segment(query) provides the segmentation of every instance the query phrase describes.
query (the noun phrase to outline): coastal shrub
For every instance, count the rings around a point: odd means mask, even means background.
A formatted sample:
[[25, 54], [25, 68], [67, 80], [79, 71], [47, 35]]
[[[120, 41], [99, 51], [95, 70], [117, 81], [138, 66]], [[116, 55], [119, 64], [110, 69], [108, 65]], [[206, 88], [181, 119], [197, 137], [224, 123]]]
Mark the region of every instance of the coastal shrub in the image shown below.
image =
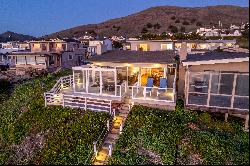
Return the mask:
[[132, 164], [140, 165], [143, 164], [164, 164], [191, 165], [195, 163], [210, 165], [242, 164], [247, 165], [249, 164], [249, 137], [248, 133], [244, 132], [237, 121], [226, 122], [216, 119], [208, 113], [199, 113], [195, 111], [184, 110], [182, 100], [177, 100], [176, 109], [175, 111], [169, 111], [150, 108], [138, 105], [134, 106], [129, 114], [124, 127], [123, 132], [120, 136], [113, 152], [112, 156], [107, 163], [114, 165], [117, 164], [121, 165]]
[[[83, 164], [86, 160], [91, 150], [93, 142], [98, 138], [105, 125], [109, 115], [105, 113], [98, 113], [86, 111], [78, 109], [64, 108], [60, 106], [52, 106], [44, 107], [44, 98], [43, 93], [51, 89], [60, 77], [71, 74], [71, 71], [67, 70], [45, 76], [24, 82], [17, 85], [8, 100], [3, 101], [0, 105], [0, 164], [5, 164], [10, 162], [10, 157], [17, 156], [26, 151], [14, 152], [13, 145], [17, 147], [22, 146], [25, 148], [25, 144], [35, 144], [32, 142], [27, 142], [27, 138], [39, 135], [45, 139], [44, 143], [41, 146], [42, 149], [37, 149], [31, 154], [32, 158], [27, 158], [21, 161], [18, 157], [9, 164]], [[87, 165], [90, 162], [89, 159]]]

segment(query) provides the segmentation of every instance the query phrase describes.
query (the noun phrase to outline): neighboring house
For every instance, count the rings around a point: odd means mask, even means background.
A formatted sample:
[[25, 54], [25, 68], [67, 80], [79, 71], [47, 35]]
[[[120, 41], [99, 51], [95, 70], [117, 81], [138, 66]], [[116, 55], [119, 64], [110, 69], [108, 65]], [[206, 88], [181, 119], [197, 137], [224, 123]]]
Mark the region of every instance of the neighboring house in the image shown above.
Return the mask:
[[19, 49], [20, 50], [24, 51], [27, 50], [25, 51], [30, 50], [30, 46], [29, 42], [18, 42], [17, 45]]
[[19, 49], [17, 45], [17, 42], [8, 42], [4, 43], [0, 43], [0, 53], [4, 54], [13, 52], [14, 51], [18, 51]]
[[[95, 56], [88, 60], [93, 64], [77, 67], [73, 67], [73, 76], [63, 77], [48, 93], [45, 93], [45, 99], [46, 105], [60, 105], [72, 107], [77, 107], [99, 111], [113, 112], [116, 103], [120, 103], [129, 99], [131, 103], [136, 103], [153, 106], [160, 106], [165, 108], [174, 109], [176, 102], [176, 89], [177, 63], [175, 60], [175, 55], [174, 51], [150, 51], [146, 52], [138, 51], [130, 51], [119, 50], [115, 51], [112, 51], [102, 54], [102, 56]], [[64, 82], [70, 83], [66, 85]]]
[[170, 50], [174, 50], [174, 45], [173, 41], [169, 40], [127, 40], [126, 42], [130, 43], [130, 50], [135, 51], [157, 51]]
[[205, 32], [205, 36], [208, 37], [215, 36], [219, 36], [219, 32], [215, 30], [210, 30], [212, 31]]
[[9, 67], [10, 63], [8, 56], [8, 55], [0, 53], [0, 69], [5, 69]]
[[183, 67], [185, 71], [179, 77], [184, 77], [185, 81], [184, 88], [178, 90], [184, 91], [185, 101], [185, 106], [189, 108], [195, 109], [208, 110], [220, 111], [228, 113], [237, 114], [245, 114], [249, 116], [249, 53], [235, 52], [218, 52], [214, 51], [203, 54], [190, 55], [184, 53], [179, 55], [182, 62]]
[[72, 66], [76, 66], [81, 65], [85, 56], [86, 48], [83, 47], [82, 44], [75, 42], [66, 42], [62, 40], [53, 40], [49, 41], [32, 41], [30, 42], [31, 50], [29, 51], [25, 51], [13, 52], [8, 55], [11, 57], [11, 67], [14, 67], [19, 70], [27, 70], [31, 69], [40, 70], [54, 71], [59, 68], [71, 68]]
[[105, 39], [103, 40], [90, 40], [89, 42], [89, 46], [87, 50], [88, 52], [91, 56], [94, 55], [100, 55], [105, 52], [109, 51], [113, 49], [112, 46], [112, 41], [109, 39]]
[[53, 40], [45, 41], [47, 40], [43, 40], [41, 41], [30, 41], [31, 52], [55, 52], [68, 51], [70, 48], [67, 47], [67, 43], [65, 41], [61, 40]]
[[61, 54], [57, 53], [41, 52], [13, 52], [9, 54], [9, 56], [11, 60], [11, 67], [15, 67], [17, 70], [20, 69], [28, 69], [30, 68], [40, 70], [44, 70], [53, 71], [57, 69], [57, 68], [61, 66]]
[[205, 52], [214, 50], [218, 48], [219, 46], [222, 49], [233, 48], [235, 46], [236, 42], [236, 40], [176, 40], [175, 42], [174, 40], [175, 50], [180, 51], [180, 49], [183, 43], [186, 43], [187, 51], [188, 53], [197, 52], [201, 51], [202, 52], [206, 51]]
[[131, 50], [131, 46], [129, 42], [124, 42], [123, 44], [122, 42], [123, 50]]

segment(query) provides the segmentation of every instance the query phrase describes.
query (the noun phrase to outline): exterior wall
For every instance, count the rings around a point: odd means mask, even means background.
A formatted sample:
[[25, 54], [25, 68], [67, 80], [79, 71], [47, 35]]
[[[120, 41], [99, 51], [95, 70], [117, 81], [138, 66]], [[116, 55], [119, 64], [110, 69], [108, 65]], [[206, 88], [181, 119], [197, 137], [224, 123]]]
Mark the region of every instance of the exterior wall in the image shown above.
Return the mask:
[[113, 49], [112, 46], [112, 41], [108, 39], [105, 39], [104, 41], [104, 45], [106, 45], [107, 50], [112, 50]]
[[[30, 68], [45, 69], [47, 68], [46, 61], [46, 57], [42, 57], [39, 55], [11, 55], [11, 58], [12, 66], [15, 66], [17, 68]], [[30, 60], [27, 60], [28, 59]]]
[[170, 50], [174, 49], [174, 45], [173, 42], [161, 41], [163, 42], [159, 41], [127, 41], [130, 42], [131, 46], [131, 50], [137, 51], [138, 49], [139, 51], [140, 44], [147, 44], [147, 46], [148, 50], [146, 51], [161, 51], [166, 50], [162, 48], [162, 44], [168, 44], [168, 46]]
[[53, 42], [47, 41], [49, 42], [30, 42], [31, 53], [32, 52], [55, 52], [66, 51], [67, 49], [67, 43], [63, 42]]
[[[82, 54], [80, 54], [76, 52], [64, 52], [63, 54], [62, 52], [62, 57], [61, 61], [63, 69], [64, 68], [72, 68], [72, 67], [81, 65], [81, 61], [79, 60], [82, 60], [84, 55]], [[69, 59], [69, 55], [72, 55], [72, 59]]]

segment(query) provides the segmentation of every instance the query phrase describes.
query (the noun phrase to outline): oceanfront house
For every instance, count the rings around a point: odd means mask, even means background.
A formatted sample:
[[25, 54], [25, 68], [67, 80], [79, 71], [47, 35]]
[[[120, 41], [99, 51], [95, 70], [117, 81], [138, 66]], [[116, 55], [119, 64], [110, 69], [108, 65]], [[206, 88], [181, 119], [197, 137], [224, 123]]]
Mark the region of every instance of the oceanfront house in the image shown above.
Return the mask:
[[127, 40], [126, 42], [130, 44], [126, 44], [124, 49], [126, 50], [137, 51], [159, 51], [170, 50], [174, 50], [174, 45], [173, 41], [169, 40]]
[[182, 63], [185, 70], [185, 85], [184, 89], [185, 97], [185, 107], [193, 109], [209, 110], [229, 113], [233, 114], [248, 115], [247, 122], [249, 117], [249, 53], [235, 52], [215, 52], [209, 52], [202, 55], [189, 55], [189, 54], [185, 57], [181, 56]]
[[[31, 50], [29, 51], [21, 51], [9, 53], [9, 54], [11, 61], [11, 67], [17, 68], [17, 73], [20, 73], [18, 70], [27, 70], [31, 69], [40, 70], [45, 70], [49, 72], [54, 71], [59, 68], [72, 68], [72, 66], [77, 66], [81, 65], [84, 59], [86, 50], [82, 47], [80, 43], [72, 42], [67, 42], [60, 40], [52, 40], [48, 41], [31, 41], [30, 44]], [[25, 73], [26, 72], [21, 72], [21, 73]]]
[[17, 70], [34, 69], [41, 70], [43, 69], [49, 71], [49, 72], [54, 71], [59, 68], [70, 68], [74, 66], [80, 66], [84, 59], [84, 54], [81, 52], [73, 51], [75, 52], [67, 51], [59, 53], [55, 52], [13, 52], [9, 54], [8, 54], [11, 60], [11, 67], [13, 67], [17, 69]]
[[101, 111], [111, 112], [117, 103], [119, 103], [127, 101], [131, 103], [139, 103], [144, 105], [159, 106], [170, 109], [174, 109], [176, 102], [176, 87], [177, 67], [177, 63], [174, 51], [173, 50], [163, 51], [149, 51], [145, 52], [141, 51], [134, 51], [114, 50], [103, 54], [100, 56], [94, 56], [89, 60], [93, 64], [88, 65], [73, 67], [73, 75], [60, 78], [55, 85], [49, 92], [45, 93], [45, 105], [59, 105]]

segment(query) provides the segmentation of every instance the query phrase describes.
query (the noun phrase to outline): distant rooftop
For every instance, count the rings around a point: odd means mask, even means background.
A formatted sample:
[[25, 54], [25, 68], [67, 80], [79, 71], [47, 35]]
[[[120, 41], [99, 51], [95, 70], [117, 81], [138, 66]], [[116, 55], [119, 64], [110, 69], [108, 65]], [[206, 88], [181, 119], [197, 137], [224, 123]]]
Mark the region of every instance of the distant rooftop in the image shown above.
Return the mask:
[[115, 51], [110, 51], [105, 53], [101, 55], [96, 55], [89, 59], [89, 61], [94, 62], [104, 62], [123, 63], [159, 63], [163, 64], [170, 63], [175, 63], [175, 54], [173, 50], [163, 51], [139, 51], [119, 50], [113, 50]]

